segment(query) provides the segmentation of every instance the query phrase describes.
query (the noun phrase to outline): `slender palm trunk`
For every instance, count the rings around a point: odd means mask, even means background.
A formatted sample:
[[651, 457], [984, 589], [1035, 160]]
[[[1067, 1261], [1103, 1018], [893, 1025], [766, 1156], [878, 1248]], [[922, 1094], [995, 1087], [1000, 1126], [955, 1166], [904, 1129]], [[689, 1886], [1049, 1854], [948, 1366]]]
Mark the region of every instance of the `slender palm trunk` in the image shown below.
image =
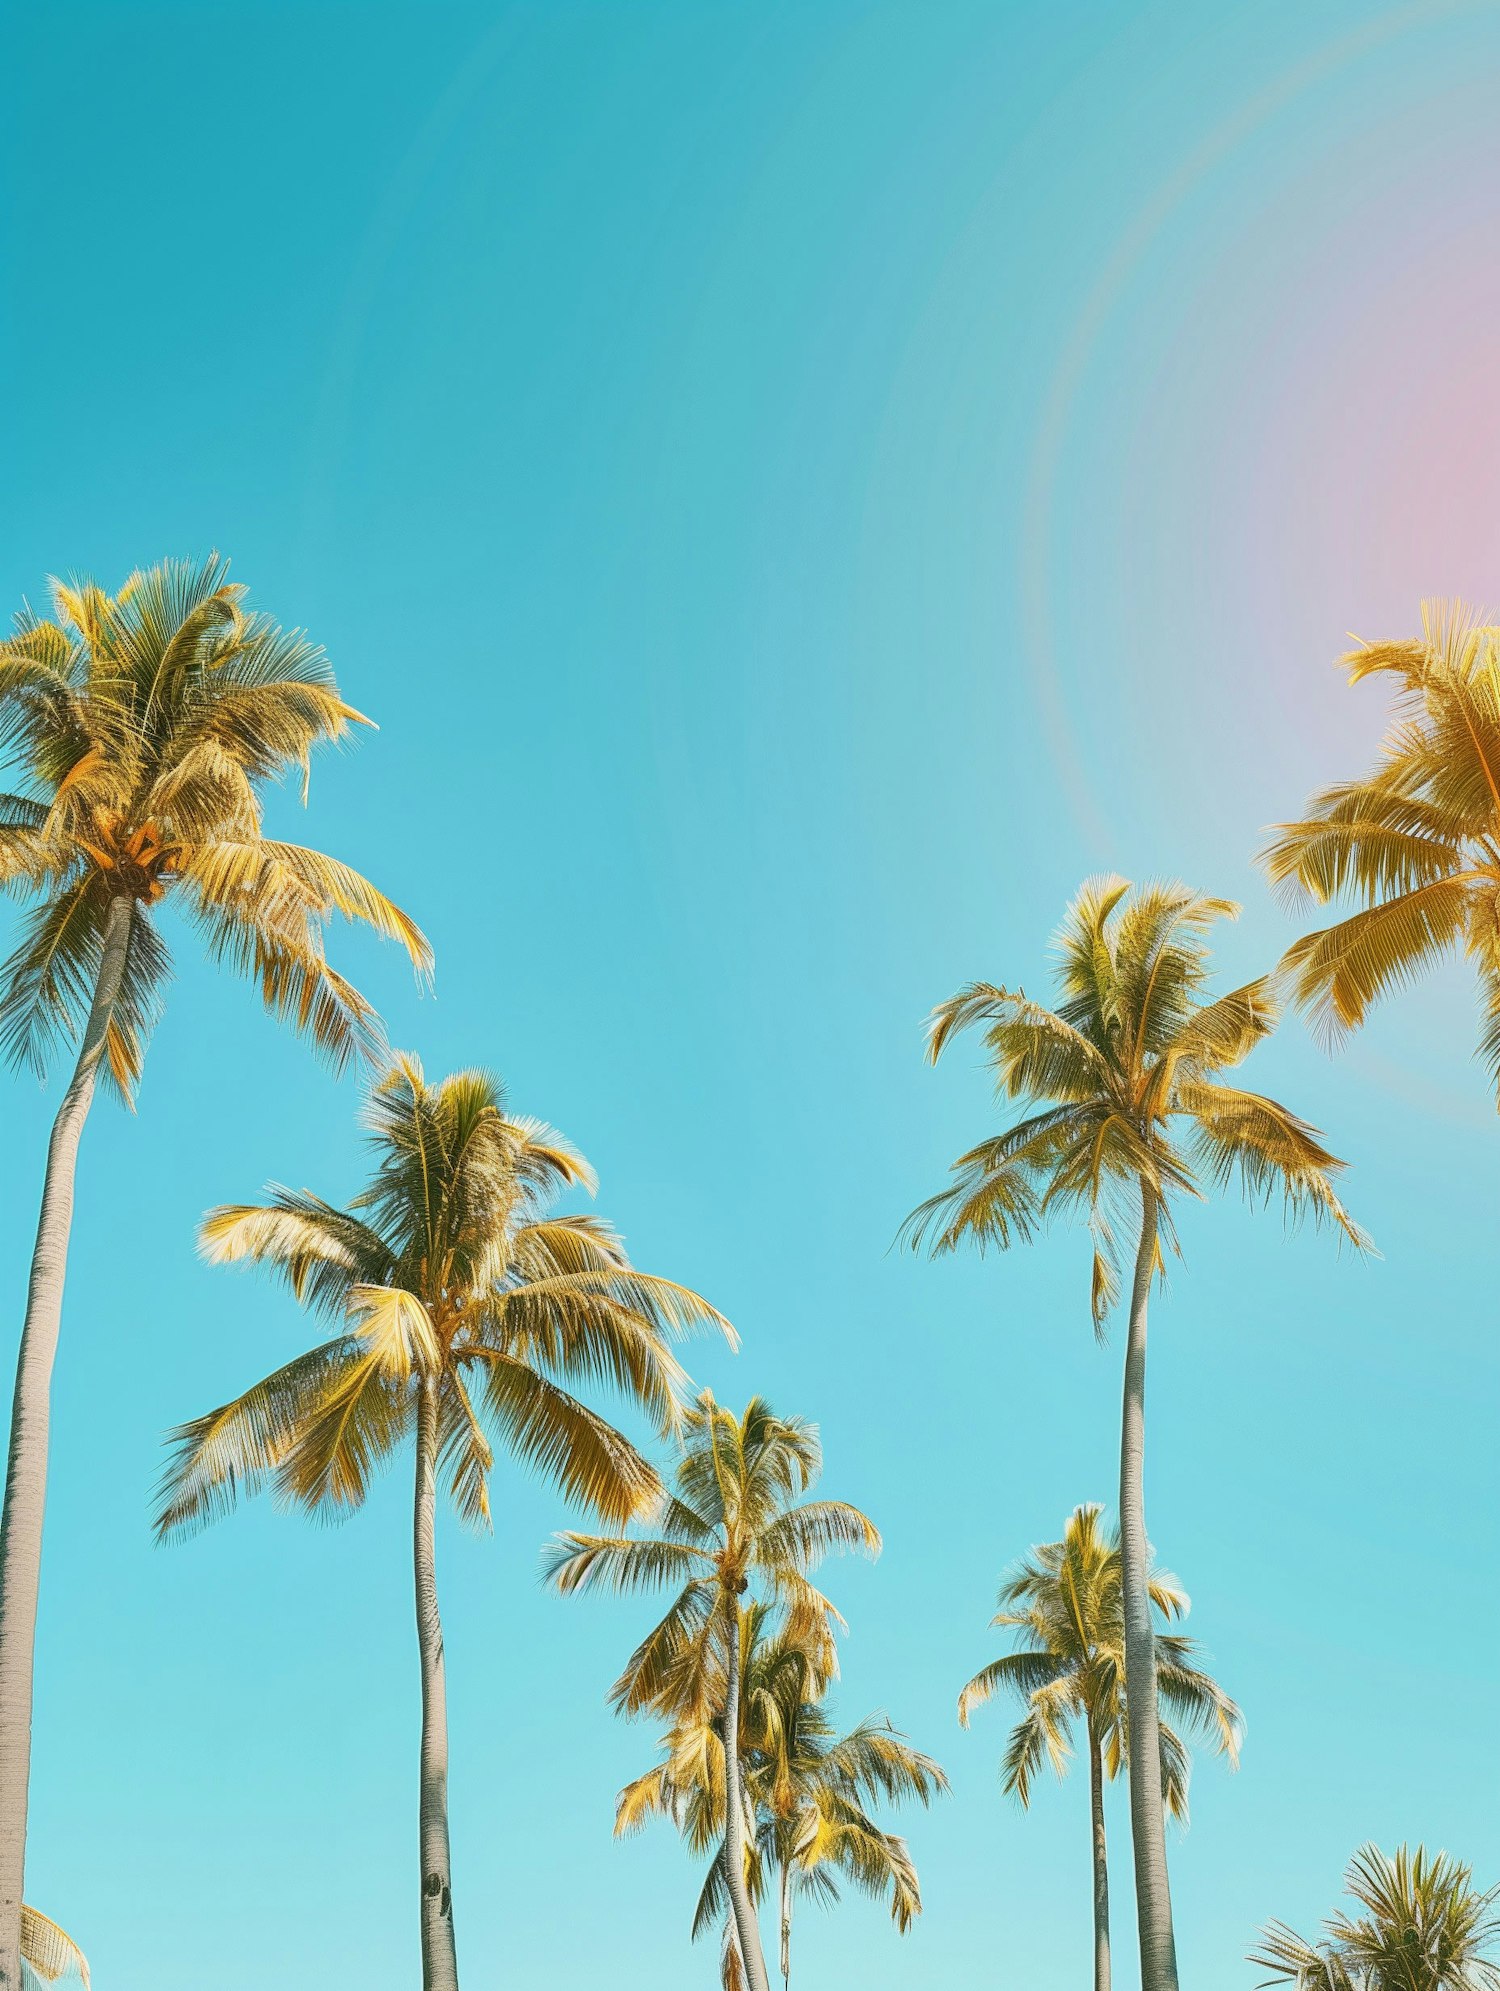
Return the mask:
[[100, 968], [79, 1058], [52, 1128], [17, 1365], [0, 1542], [0, 1991], [20, 1991], [20, 1933], [29, 1786], [35, 1636], [48, 1457], [51, 1377], [59, 1334], [78, 1151], [125, 966], [133, 909], [130, 899], [113, 899], [106, 921]]
[[1142, 1991], [1179, 1991], [1166, 1854], [1154, 1637], [1148, 1582], [1149, 1549], [1146, 1530], [1143, 1486], [1148, 1298], [1157, 1253], [1158, 1207], [1154, 1190], [1143, 1181], [1141, 1229], [1132, 1292], [1123, 1395], [1119, 1510], [1125, 1652], [1130, 1804], [1141, 1965]]
[[740, 1639], [738, 1600], [734, 1594], [725, 1594], [724, 1607], [728, 1623], [726, 1700], [723, 1721], [725, 1772], [725, 1824], [724, 1857], [726, 1879], [740, 1951], [750, 1991], [770, 1991], [757, 1919], [750, 1898], [746, 1877], [743, 1788], [739, 1753]]
[[419, 1823], [421, 1892], [420, 1902], [423, 1991], [457, 1991], [458, 1977], [452, 1910], [448, 1812], [448, 1750], [443, 1638], [437, 1597], [435, 1563], [435, 1478], [438, 1444], [438, 1409], [436, 1381], [424, 1376], [419, 1385], [414, 1523], [414, 1560], [416, 1616], [421, 1669], [422, 1705]]
[[792, 1920], [791, 1872], [790, 1861], [783, 1861], [780, 1866], [779, 1889], [780, 1919], [780, 1967], [784, 1985], [789, 1985], [791, 1924]]
[[1109, 1900], [1102, 1749], [1094, 1724], [1090, 1721], [1088, 1735], [1090, 1779], [1094, 1937], [1094, 1991], [1110, 1991], [1111, 1976]]

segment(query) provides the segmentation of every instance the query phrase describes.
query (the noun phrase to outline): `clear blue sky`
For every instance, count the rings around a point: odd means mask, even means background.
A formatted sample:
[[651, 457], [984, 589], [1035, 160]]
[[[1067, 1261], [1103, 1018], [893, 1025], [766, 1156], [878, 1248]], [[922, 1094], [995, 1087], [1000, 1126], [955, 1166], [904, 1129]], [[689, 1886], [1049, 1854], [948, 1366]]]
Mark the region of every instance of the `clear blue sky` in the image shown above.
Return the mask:
[[[426, 922], [439, 957], [437, 999], [418, 1001], [394, 956], [358, 943], [343, 953], [432, 1072], [482, 1060], [588, 1152], [640, 1263], [697, 1284], [741, 1326], [744, 1353], [699, 1352], [700, 1379], [819, 1419], [830, 1491], [863, 1503], [886, 1532], [883, 1561], [829, 1578], [849, 1621], [842, 1710], [883, 1709], [952, 1771], [952, 1800], [910, 1826], [928, 1911], [904, 1943], [872, 1907], [805, 1916], [797, 1975], [823, 1987], [1077, 1986], [1088, 1965], [1086, 1791], [1077, 1777], [1018, 1816], [998, 1792], [1001, 1715], [956, 1730], [955, 1691], [997, 1648], [985, 1627], [1000, 1569], [1113, 1483], [1119, 1348], [1093, 1346], [1077, 1235], [990, 1263], [926, 1266], [888, 1251], [898, 1220], [995, 1116], [970, 1053], [925, 1070], [919, 1028], [929, 1005], [974, 975], [1041, 983], [1048, 934], [1082, 875], [1173, 873], [1246, 902], [1225, 973], [1258, 971], [1291, 931], [1249, 863], [1260, 827], [1368, 754], [1380, 708], [1329, 668], [1346, 635], [1408, 632], [1423, 592], [1496, 598], [1499, 16], [1481, 6], [833, 4], [828, 0], [55, 5], [9, 11], [4, 597], [218, 545], [261, 605], [314, 631], [380, 732], [316, 771], [306, 835], [361, 864]], [[335, 1085], [184, 943], [136, 1119], [104, 1106], [89, 1131], [60, 1365], [40, 1648], [30, 1894], [84, 1940], [106, 1991], [407, 1990], [415, 1980], [415, 1673], [404, 1470], [343, 1529], [321, 1532], [257, 1504], [184, 1548], [153, 1550], [146, 1519], [162, 1433], [292, 1354], [309, 1330], [286, 1299], [194, 1260], [197, 1215], [274, 1177], [342, 1196], [359, 1182], [355, 1087]], [[1472, 997], [1458, 971], [1404, 999], [1335, 1062], [1289, 1027], [1258, 1076], [1331, 1133], [1384, 1258], [1364, 1265], [1232, 1205], [1192, 1210], [1153, 1340], [1151, 1530], [1250, 1729], [1241, 1774], [1204, 1764], [1173, 1869], [1186, 1981], [1200, 1991], [1252, 1982], [1241, 1956], [1265, 1917], [1315, 1921], [1360, 1840], [1444, 1843], [1500, 1879], [1489, 1705], [1495, 1685], [1496, 1121], [1474, 1062]], [[713, 1953], [686, 1945], [696, 1876], [665, 1831], [613, 1846], [612, 1794], [652, 1751], [603, 1701], [646, 1608], [546, 1598], [535, 1570], [561, 1501], [502, 1468], [492, 1540], [444, 1536], [458, 1934], [467, 1981], [685, 1991], [712, 1981]], [[51, 1094], [9, 1082], [0, 1269], [18, 1323]], [[1134, 1983], [1124, 1811], [1114, 1804], [1120, 1984]]]

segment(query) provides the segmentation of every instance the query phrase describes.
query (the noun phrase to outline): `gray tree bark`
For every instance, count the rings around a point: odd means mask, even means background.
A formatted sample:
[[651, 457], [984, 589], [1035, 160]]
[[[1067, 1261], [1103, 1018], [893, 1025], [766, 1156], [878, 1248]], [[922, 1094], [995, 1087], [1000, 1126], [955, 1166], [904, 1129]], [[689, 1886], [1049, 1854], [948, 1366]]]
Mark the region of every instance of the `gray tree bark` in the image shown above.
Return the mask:
[[1110, 1991], [1111, 1975], [1109, 1890], [1104, 1802], [1104, 1779], [1101, 1743], [1090, 1721], [1088, 1732], [1090, 1776], [1093, 1903], [1094, 1951], [1094, 1991]]
[[726, 1593], [723, 1602], [727, 1620], [727, 1678], [723, 1730], [725, 1765], [725, 1871], [737, 1937], [750, 1991], [770, 1991], [758, 1924], [746, 1882], [743, 1783], [739, 1754], [740, 1640], [738, 1597]]
[[1158, 1206], [1154, 1190], [1143, 1181], [1141, 1230], [1133, 1282], [1123, 1392], [1119, 1511], [1120, 1518], [1130, 1800], [1142, 1991], [1179, 1991], [1166, 1853], [1154, 1637], [1148, 1582], [1149, 1553], [1143, 1491], [1148, 1300], [1155, 1265], [1158, 1231]]
[[27, 1829], [35, 1641], [50, 1429], [50, 1386], [60, 1327], [79, 1143], [90, 1108], [125, 965], [134, 903], [122, 896], [113, 900], [107, 917], [99, 973], [80, 1052], [51, 1131], [16, 1374], [0, 1541], [0, 1991], [21, 1991], [20, 1933]]
[[420, 1861], [420, 1912], [423, 1991], [459, 1991], [452, 1906], [448, 1808], [448, 1747], [443, 1637], [437, 1596], [435, 1564], [435, 1485], [438, 1444], [438, 1400], [435, 1380], [425, 1376], [419, 1383], [414, 1514], [414, 1565], [416, 1616], [421, 1672], [422, 1708], [419, 1817]]

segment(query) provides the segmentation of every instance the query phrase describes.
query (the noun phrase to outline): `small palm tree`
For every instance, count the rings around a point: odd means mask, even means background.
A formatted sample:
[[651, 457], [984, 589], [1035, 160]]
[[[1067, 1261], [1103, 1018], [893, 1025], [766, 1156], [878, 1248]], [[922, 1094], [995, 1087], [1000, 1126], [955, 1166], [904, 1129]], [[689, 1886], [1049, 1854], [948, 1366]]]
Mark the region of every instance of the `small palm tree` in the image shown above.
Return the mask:
[[673, 1495], [662, 1500], [652, 1518], [658, 1533], [651, 1539], [566, 1533], [557, 1538], [546, 1563], [548, 1578], [565, 1595], [595, 1587], [617, 1592], [680, 1586], [664, 1617], [633, 1654], [610, 1696], [622, 1713], [659, 1713], [680, 1729], [717, 1728], [723, 1754], [723, 1867], [738, 1948], [750, 1991], [770, 1991], [749, 1880], [754, 1844], [752, 1809], [741, 1751], [742, 1601], [757, 1585], [758, 1600], [777, 1606], [787, 1642], [803, 1654], [815, 1675], [826, 1678], [834, 1669], [834, 1607], [810, 1582], [810, 1573], [827, 1552], [850, 1549], [878, 1554], [880, 1535], [862, 1511], [842, 1501], [800, 1499], [822, 1470], [816, 1427], [799, 1418], [780, 1418], [758, 1397], [737, 1417], [705, 1391], [684, 1421]]
[[1003, 985], [973, 983], [934, 1011], [928, 1040], [933, 1060], [964, 1027], [981, 1026], [1000, 1093], [1037, 1109], [957, 1159], [953, 1183], [914, 1212], [904, 1230], [913, 1245], [943, 1254], [966, 1242], [1003, 1248], [1029, 1239], [1053, 1216], [1082, 1214], [1094, 1235], [1092, 1310], [1097, 1331], [1120, 1287], [1121, 1227], [1135, 1229], [1135, 1250], [1124, 1380], [1119, 1501], [1132, 1831], [1144, 1991], [1177, 1991], [1178, 1980], [1167, 1868], [1143, 1481], [1147, 1307], [1165, 1242], [1173, 1242], [1172, 1199], [1238, 1179], [1253, 1202], [1279, 1196], [1288, 1214], [1329, 1219], [1353, 1241], [1364, 1242], [1333, 1191], [1339, 1164], [1308, 1126], [1275, 1100], [1231, 1086], [1225, 1078], [1275, 1026], [1275, 1008], [1265, 979], [1208, 1001], [1207, 932], [1237, 908], [1174, 884], [1139, 888], [1112, 877], [1084, 885], [1057, 938], [1060, 1004], [1054, 1011]]
[[217, 557], [200, 566], [169, 563], [133, 577], [114, 599], [92, 584], [54, 587], [55, 620], [24, 614], [0, 649], [0, 756], [12, 766], [15, 792], [0, 795], [0, 886], [31, 901], [18, 945], [0, 970], [0, 1053], [41, 1073], [54, 1045], [78, 1042], [77, 1060], [52, 1128], [18, 1362], [0, 1543], [0, 1991], [16, 1991], [19, 1977], [35, 1632], [50, 1416], [50, 1382], [59, 1331], [79, 1143], [99, 1077], [130, 1094], [171, 966], [157, 918], [164, 905], [176, 906], [201, 933], [213, 955], [258, 980], [266, 1006], [309, 1036], [337, 1067], [379, 1040], [375, 1012], [325, 958], [322, 930], [339, 913], [397, 940], [425, 974], [430, 952], [415, 924], [357, 873], [318, 852], [263, 836], [260, 793], [268, 782], [295, 770], [305, 783], [313, 748], [344, 737], [361, 716], [341, 700], [322, 650], [247, 609]]
[[1345, 896], [1363, 903], [1345, 918], [1296, 942], [1283, 961], [1296, 997], [1332, 1037], [1361, 1024], [1375, 1001], [1458, 947], [1468, 953], [1478, 975], [1483, 1013], [1480, 1053], [1500, 1093], [1500, 957], [1495, 912], [1500, 886], [1500, 627], [1484, 624], [1460, 603], [1422, 605], [1423, 634], [1418, 640], [1364, 644], [1341, 660], [1352, 684], [1379, 673], [1394, 679], [1396, 699], [1390, 727], [1371, 772], [1315, 794], [1303, 819], [1280, 824], [1262, 859], [1271, 878], [1322, 904]]
[[1326, 1921], [1322, 1938], [1310, 1943], [1281, 1923], [1269, 1924], [1249, 1962], [1272, 1973], [1263, 1984], [1292, 1986], [1294, 1991], [1500, 1991], [1500, 1966], [1492, 1956], [1500, 1935], [1500, 1890], [1476, 1891], [1471, 1869], [1444, 1853], [1410, 1852], [1404, 1845], [1391, 1857], [1369, 1844], [1358, 1852], [1345, 1873], [1345, 1889], [1366, 1911], [1352, 1918], [1338, 1912]]
[[552, 1213], [558, 1193], [594, 1181], [584, 1159], [541, 1123], [510, 1116], [494, 1078], [470, 1071], [429, 1087], [415, 1058], [401, 1058], [370, 1098], [374, 1179], [346, 1210], [304, 1192], [276, 1189], [267, 1205], [222, 1207], [205, 1220], [202, 1245], [212, 1261], [267, 1264], [307, 1306], [343, 1321], [340, 1332], [224, 1406], [180, 1428], [162, 1488], [159, 1534], [194, 1530], [269, 1481], [284, 1503], [335, 1516], [361, 1505], [373, 1474], [403, 1442], [415, 1443], [414, 1564], [422, 1694], [420, 1777], [420, 1919], [424, 1991], [457, 1991], [448, 1826], [445, 1673], [434, 1556], [436, 1486], [440, 1473], [462, 1520], [488, 1523], [492, 1438], [600, 1515], [623, 1523], [660, 1494], [658, 1475], [617, 1430], [560, 1385], [568, 1378], [608, 1382], [644, 1407], [664, 1433], [677, 1428], [683, 1377], [667, 1341], [688, 1328], [728, 1326], [696, 1293], [632, 1269], [616, 1235], [598, 1219]]
[[[778, 1897], [781, 1975], [789, 1982], [793, 1902], [804, 1895], [829, 1903], [838, 1900], [840, 1877], [866, 1894], [889, 1899], [893, 1919], [903, 1934], [921, 1911], [920, 1883], [904, 1840], [883, 1830], [870, 1813], [875, 1803], [914, 1800], [925, 1805], [949, 1787], [943, 1771], [881, 1718], [870, 1718], [840, 1738], [823, 1699], [829, 1683], [808, 1653], [791, 1642], [768, 1605], [753, 1601], [741, 1607], [740, 1753], [747, 1797], [748, 1881], [752, 1899], [758, 1906], [774, 1873]], [[678, 1726], [663, 1739], [663, 1761], [619, 1794], [616, 1836], [636, 1831], [654, 1814], [669, 1818], [695, 1852], [713, 1854], [693, 1922], [694, 1938], [724, 1922], [724, 1991], [738, 1991], [743, 1979], [727, 1896], [723, 1848], [724, 1753], [718, 1724], [698, 1719]]]
[[[959, 1721], [967, 1727], [972, 1711], [1002, 1690], [1022, 1699], [1027, 1713], [1013, 1731], [1003, 1766], [1003, 1787], [1027, 1808], [1036, 1776], [1045, 1761], [1060, 1778], [1065, 1773], [1075, 1724], [1083, 1725], [1090, 1775], [1095, 1991], [1110, 1991], [1111, 1959], [1104, 1784], [1118, 1776], [1127, 1759], [1121, 1560], [1118, 1539], [1108, 1537], [1100, 1524], [1101, 1506], [1087, 1503], [1070, 1515], [1062, 1540], [1039, 1546], [1001, 1586], [994, 1626], [1016, 1631], [1019, 1648], [994, 1661], [971, 1680], [958, 1698]], [[1194, 1642], [1159, 1628], [1154, 1635], [1158, 1702], [1186, 1726], [1208, 1736], [1233, 1765], [1237, 1762], [1242, 1725], [1239, 1710], [1207, 1673], [1193, 1665]], [[1187, 1817], [1189, 1756], [1182, 1738], [1165, 1719], [1160, 1724], [1160, 1772], [1166, 1810], [1179, 1820]], [[1186, 1616], [1188, 1597], [1172, 1576], [1152, 1568], [1147, 1574], [1151, 1606], [1165, 1622]]]

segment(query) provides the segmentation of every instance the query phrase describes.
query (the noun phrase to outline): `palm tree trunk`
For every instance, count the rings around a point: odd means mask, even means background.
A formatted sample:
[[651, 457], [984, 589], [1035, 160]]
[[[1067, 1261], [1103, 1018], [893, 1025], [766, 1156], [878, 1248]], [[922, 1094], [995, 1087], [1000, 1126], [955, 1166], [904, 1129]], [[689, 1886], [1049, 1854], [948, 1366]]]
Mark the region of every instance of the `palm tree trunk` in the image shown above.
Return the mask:
[[448, 1750], [443, 1637], [437, 1597], [435, 1563], [435, 1480], [438, 1443], [438, 1409], [436, 1381], [426, 1376], [419, 1383], [414, 1524], [414, 1560], [416, 1616], [421, 1669], [422, 1707], [419, 1822], [421, 1890], [420, 1901], [423, 1991], [457, 1991], [458, 1978], [452, 1910], [447, 1786]]
[[784, 1986], [789, 1985], [792, 1908], [790, 1862], [783, 1861], [780, 1868], [779, 1892], [780, 1898], [780, 1966]]
[[1154, 1638], [1148, 1583], [1149, 1548], [1146, 1531], [1143, 1484], [1148, 1296], [1156, 1262], [1159, 1211], [1153, 1187], [1142, 1181], [1142, 1225], [1133, 1281], [1123, 1395], [1119, 1513], [1120, 1517], [1130, 1801], [1141, 1968], [1142, 1991], [1179, 1991], [1166, 1855]]
[[1104, 1780], [1101, 1744], [1091, 1721], [1089, 1733], [1094, 1939], [1094, 1991], [1110, 1991], [1111, 1973], [1108, 1873], [1104, 1802]]
[[80, 1054], [52, 1127], [17, 1366], [0, 1539], [0, 1991], [21, 1991], [20, 1933], [29, 1791], [35, 1632], [40, 1572], [50, 1421], [50, 1384], [59, 1334], [73, 1204], [77, 1155], [126, 962], [133, 910], [132, 900], [114, 898], [106, 918], [100, 967]]
[[723, 1739], [725, 1763], [725, 1872], [737, 1937], [750, 1991], [770, 1991], [757, 1919], [750, 1899], [746, 1877], [743, 1787], [739, 1754], [740, 1634], [737, 1596], [729, 1592], [723, 1599], [728, 1623], [726, 1700], [723, 1721]]

